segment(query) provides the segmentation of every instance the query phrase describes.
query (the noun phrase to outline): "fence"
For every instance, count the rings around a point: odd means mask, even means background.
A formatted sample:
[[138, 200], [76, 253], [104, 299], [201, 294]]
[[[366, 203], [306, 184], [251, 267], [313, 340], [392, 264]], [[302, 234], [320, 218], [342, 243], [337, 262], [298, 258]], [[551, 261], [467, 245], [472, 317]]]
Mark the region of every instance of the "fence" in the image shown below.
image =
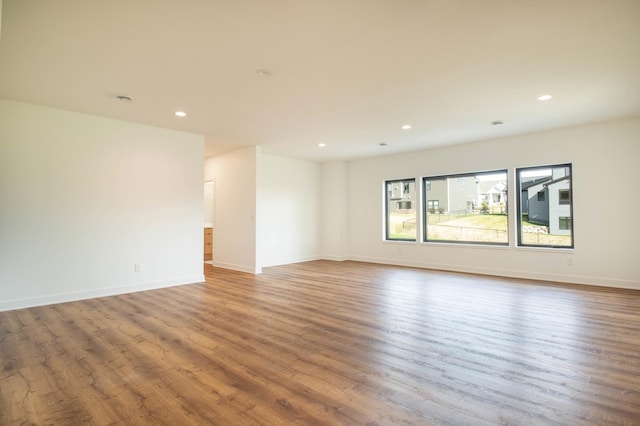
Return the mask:
[[508, 242], [508, 231], [503, 229], [470, 227], [454, 225], [445, 225], [447, 224], [436, 225], [430, 224], [428, 228], [428, 239], [433, 240], [460, 241], [479, 242], [504, 243]]

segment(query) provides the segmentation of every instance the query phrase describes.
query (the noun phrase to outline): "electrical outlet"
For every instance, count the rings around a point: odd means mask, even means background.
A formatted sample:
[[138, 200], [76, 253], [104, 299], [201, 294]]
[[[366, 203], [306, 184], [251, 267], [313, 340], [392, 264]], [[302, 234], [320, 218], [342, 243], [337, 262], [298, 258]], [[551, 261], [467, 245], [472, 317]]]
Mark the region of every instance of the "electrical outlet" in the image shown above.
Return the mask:
[[567, 260], [567, 264], [568, 266], [572, 266], [573, 264], [573, 259], [572, 257], [568, 257]]
[[139, 264], [134, 264], [134, 272], [140, 272], [141, 269]]

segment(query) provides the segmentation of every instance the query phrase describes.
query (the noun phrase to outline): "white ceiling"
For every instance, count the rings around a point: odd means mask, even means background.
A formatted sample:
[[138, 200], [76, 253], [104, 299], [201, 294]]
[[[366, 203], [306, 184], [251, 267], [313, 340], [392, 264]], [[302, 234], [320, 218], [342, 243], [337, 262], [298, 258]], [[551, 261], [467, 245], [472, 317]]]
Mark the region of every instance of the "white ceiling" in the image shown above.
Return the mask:
[[[206, 135], [207, 156], [245, 145], [261, 145], [264, 152], [321, 161], [365, 157], [500, 137], [617, 118], [640, 115], [640, 0], [180, 0], [4, 0], [0, 44], [0, 97]], [[127, 94], [135, 99], [128, 104], [115, 100], [117, 94]], [[271, 77], [258, 77], [257, 69], [271, 69]], [[542, 103], [536, 97], [549, 92], [554, 98]], [[189, 115], [181, 119], [173, 116], [175, 110], [185, 110]], [[403, 124], [413, 124], [412, 130], [400, 130]], [[504, 120], [504, 125], [491, 126], [493, 120]]]

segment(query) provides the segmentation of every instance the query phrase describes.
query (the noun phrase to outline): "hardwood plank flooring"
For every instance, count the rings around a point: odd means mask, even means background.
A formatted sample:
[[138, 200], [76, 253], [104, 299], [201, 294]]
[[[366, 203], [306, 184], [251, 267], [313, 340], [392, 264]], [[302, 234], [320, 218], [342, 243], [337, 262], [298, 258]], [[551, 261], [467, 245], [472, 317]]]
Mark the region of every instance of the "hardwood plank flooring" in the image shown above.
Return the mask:
[[318, 261], [268, 268], [259, 276], [205, 266], [206, 283], [0, 313], [0, 425], [47, 424], [287, 425], [420, 425], [443, 424], [466, 425], [623, 425], [640, 424], [640, 291], [566, 285], [469, 275], [353, 262]]

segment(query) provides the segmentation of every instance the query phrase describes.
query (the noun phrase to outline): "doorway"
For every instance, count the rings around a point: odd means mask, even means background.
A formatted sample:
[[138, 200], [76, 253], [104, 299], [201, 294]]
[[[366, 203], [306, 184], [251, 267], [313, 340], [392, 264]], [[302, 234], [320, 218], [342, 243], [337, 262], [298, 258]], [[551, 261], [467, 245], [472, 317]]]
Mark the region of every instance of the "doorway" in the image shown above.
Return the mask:
[[204, 182], [204, 222], [203, 220], [204, 228], [204, 262], [206, 263], [213, 264], [213, 255], [214, 257], [213, 248], [214, 230], [215, 198], [215, 184], [213, 180]]

